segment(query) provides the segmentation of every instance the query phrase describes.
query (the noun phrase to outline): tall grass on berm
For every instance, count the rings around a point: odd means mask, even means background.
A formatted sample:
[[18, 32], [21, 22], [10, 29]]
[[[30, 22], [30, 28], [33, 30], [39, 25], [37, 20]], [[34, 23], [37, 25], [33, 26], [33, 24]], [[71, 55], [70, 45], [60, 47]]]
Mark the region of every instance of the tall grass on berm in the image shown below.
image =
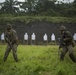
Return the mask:
[[[19, 62], [15, 62], [12, 55], [12, 52], [10, 53], [6, 62], [3, 62], [3, 58], [6, 47], [6, 45], [0, 45], [0, 75], [76, 75], [76, 63], [72, 62], [68, 55], [68, 52], [67, 55], [66, 54], [65, 58], [63, 62], [59, 60], [58, 48], [59, 47], [55, 45], [54, 47], [54, 45], [42, 46], [33, 46], [29, 45], [31, 46], [23, 45], [19, 45], [18, 48], [17, 55], [18, 53]], [[74, 51], [75, 57], [76, 55], [76, 48], [75, 46]]]

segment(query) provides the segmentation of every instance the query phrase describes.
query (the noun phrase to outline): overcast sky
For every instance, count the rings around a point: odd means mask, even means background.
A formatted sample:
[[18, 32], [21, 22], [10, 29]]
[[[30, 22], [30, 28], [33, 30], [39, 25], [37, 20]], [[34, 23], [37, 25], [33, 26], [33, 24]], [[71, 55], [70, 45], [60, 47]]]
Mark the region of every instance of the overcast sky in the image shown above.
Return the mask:
[[[0, 0], [0, 2], [4, 2], [6, 0]], [[17, 0], [22, 2], [26, 0]], [[71, 2], [75, 0], [70, 0]], [[67, 1], [69, 0], [64, 0]], [[59, 0], [61, 1], [63, 0]]]

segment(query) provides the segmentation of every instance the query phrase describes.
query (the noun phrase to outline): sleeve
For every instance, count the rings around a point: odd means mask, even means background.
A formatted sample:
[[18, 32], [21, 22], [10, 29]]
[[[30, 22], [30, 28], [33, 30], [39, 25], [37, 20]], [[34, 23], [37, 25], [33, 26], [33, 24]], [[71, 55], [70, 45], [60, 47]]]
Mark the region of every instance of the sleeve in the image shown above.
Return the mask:
[[68, 41], [72, 41], [73, 38], [71, 33], [68, 31], [66, 33], [66, 38], [63, 40]]
[[7, 37], [7, 33], [6, 31], [4, 37], [6, 42], [7, 42], [8, 36]]
[[18, 38], [17, 33], [16, 31], [13, 31], [13, 38], [12, 43], [17, 43], [18, 42]]
[[15, 31], [13, 35], [14, 36], [14, 40], [18, 40], [17, 32]]
[[5, 34], [4, 37], [6, 42], [9, 43], [10, 42], [8, 36], [7, 31], [3, 34]]

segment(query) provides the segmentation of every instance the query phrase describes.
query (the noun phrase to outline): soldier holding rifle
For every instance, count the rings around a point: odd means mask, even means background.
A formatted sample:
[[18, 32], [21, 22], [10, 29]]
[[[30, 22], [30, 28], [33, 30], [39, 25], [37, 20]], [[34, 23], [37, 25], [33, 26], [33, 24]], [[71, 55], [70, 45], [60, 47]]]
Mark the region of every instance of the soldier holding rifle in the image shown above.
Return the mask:
[[3, 60], [6, 61], [10, 51], [12, 50], [12, 53], [15, 61], [18, 62], [17, 53], [16, 55], [18, 44], [18, 37], [16, 32], [13, 28], [12, 30], [12, 25], [11, 24], [7, 24], [7, 28], [5, 34], [5, 41], [7, 42], [7, 46]]
[[73, 48], [75, 45], [74, 40], [73, 42], [73, 38], [70, 32], [68, 31], [66, 31], [66, 27], [65, 26], [61, 26], [60, 29], [61, 35], [60, 40], [60, 44], [59, 49], [62, 48], [62, 50], [60, 56], [60, 60], [64, 60], [64, 57], [68, 51], [69, 53], [69, 57], [70, 57], [72, 61], [76, 63], [76, 59], [74, 55], [74, 54], [73, 50], [74, 52]]

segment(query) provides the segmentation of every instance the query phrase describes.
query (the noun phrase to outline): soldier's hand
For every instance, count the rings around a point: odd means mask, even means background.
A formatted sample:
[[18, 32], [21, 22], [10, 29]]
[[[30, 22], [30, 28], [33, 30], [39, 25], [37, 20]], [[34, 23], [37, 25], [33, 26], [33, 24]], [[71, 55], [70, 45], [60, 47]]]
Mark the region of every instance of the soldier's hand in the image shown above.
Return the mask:
[[12, 42], [9, 43], [12, 44]]
[[8, 43], [11, 45], [12, 43], [13, 42]]
[[69, 40], [67, 39], [69, 38], [66, 38], [62, 40], [66, 41]]

